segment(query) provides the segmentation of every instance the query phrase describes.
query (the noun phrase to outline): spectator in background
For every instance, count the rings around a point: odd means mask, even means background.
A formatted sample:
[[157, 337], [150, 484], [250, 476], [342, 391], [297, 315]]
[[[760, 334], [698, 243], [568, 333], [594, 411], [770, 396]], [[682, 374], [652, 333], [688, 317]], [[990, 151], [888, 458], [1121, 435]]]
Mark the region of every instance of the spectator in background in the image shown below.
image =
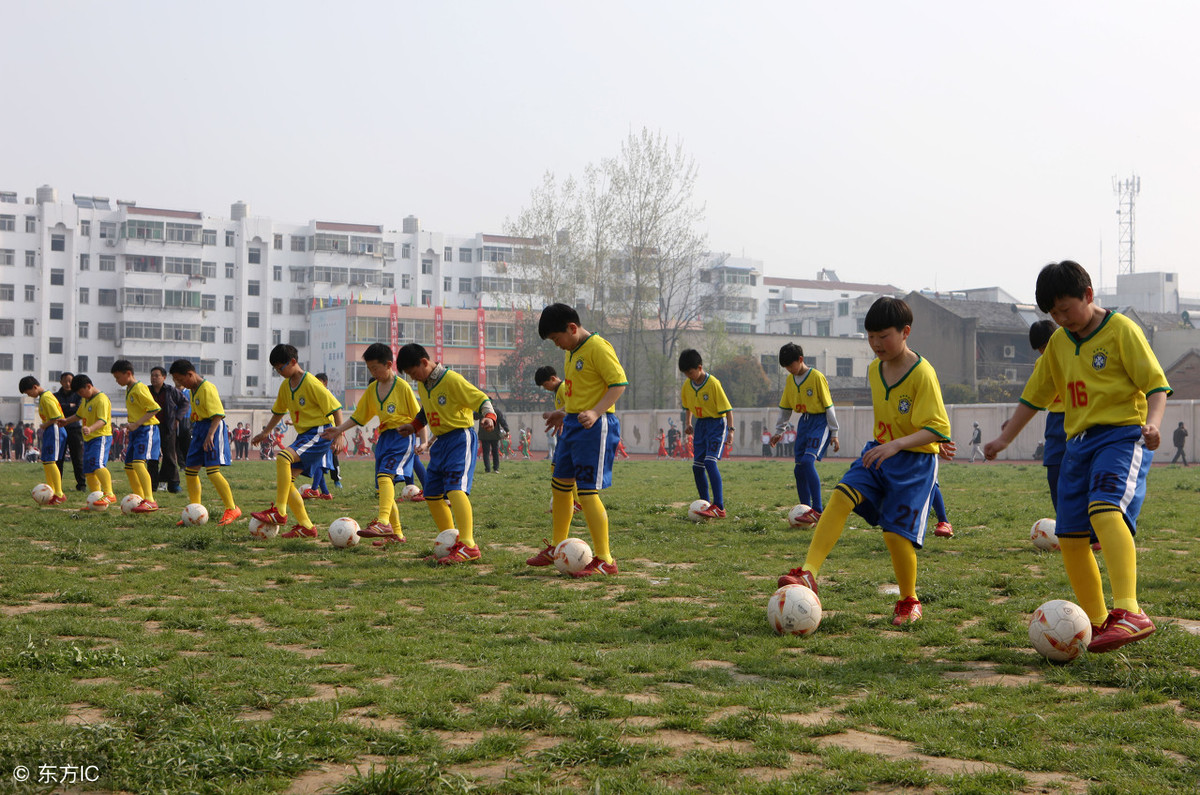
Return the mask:
[[[161, 460], [147, 460], [147, 468], [151, 476], [152, 488], [156, 491], [164, 488], [171, 493], [181, 492], [177, 453], [178, 429], [182, 413], [191, 409], [188, 400], [179, 389], [167, 381], [167, 373], [164, 367], [153, 367], [150, 372], [150, 393], [160, 408], [156, 416], [159, 421]], [[190, 444], [190, 429], [187, 436]]]
[[1173, 434], [1173, 443], [1176, 448], [1176, 454], [1172, 460], [1172, 464], [1181, 459], [1184, 466], [1188, 466], [1185, 451], [1186, 439], [1189, 434], [1185, 427], [1184, 422], [1180, 421]]
[[[83, 436], [82, 427], [78, 422], [66, 426], [67, 436], [67, 443], [62, 449], [61, 457], [57, 462], [60, 472], [64, 472], [65, 457], [70, 456], [76, 484], [76, 491], [87, 491], [83, 468]], [[73, 377], [71, 372], [63, 372], [60, 377], [60, 390], [53, 395], [59, 402], [64, 417], [74, 417], [82, 400], [70, 388]]]
[[761, 457], [771, 457], [773, 454], [772, 448], [770, 443], [771, 435], [770, 431], [768, 427], [768, 423], [764, 420], [761, 436], [761, 442], [762, 448]]
[[509, 429], [505, 416], [500, 410], [496, 408], [496, 421], [490, 429], [484, 429], [481, 424], [478, 434], [482, 448], [482, 458], [485, 468], [485, 472], [499, 471], [500, 463], [499, 445], [502, 435], [507, 433]]

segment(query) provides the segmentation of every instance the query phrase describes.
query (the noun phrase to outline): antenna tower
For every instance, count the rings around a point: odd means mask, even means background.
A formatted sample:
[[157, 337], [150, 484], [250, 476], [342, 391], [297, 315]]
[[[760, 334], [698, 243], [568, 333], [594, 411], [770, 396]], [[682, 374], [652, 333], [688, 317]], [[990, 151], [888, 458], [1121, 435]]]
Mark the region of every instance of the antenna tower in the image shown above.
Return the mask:
[[1132, 175], [1127, 179], [1123, 180], [1113, 177], [1114, 194], [1119, 198], [1117, 211], [1119, 232], [1118, 252], [1119, 256], [1118, 274], [1134, 274], [1135, 254], [1134, 238], [1135, 224], [1135, 200], [1140, 191], [1140, 177]]

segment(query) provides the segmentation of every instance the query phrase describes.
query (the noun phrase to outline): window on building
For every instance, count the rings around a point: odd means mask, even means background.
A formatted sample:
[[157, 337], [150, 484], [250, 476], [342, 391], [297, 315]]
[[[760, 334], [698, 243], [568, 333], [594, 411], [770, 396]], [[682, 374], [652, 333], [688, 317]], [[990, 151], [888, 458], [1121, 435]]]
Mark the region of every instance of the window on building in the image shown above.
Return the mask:
[[[33, 354], [23, 354], [23, 370], [27, 372], [36, 371], [35, 357]], [[79, 371], [84, 371], [88, 368], [86, 366], [78, 368]], [[86, 357], [81, 357], [85, 360], [86, 360]], [[59, 380], [57, 379], [52, 379], [53, 380]]]
[[104, 372], [110, 372], [111, 367], [115, 360], [115, 357], [111, 356], [97, 356], [97, 372], [103, 373]]
[[115, 266], [116, 260], [115, 255], [99, 255], [99, 271], [104, 272], [115, 272], [116, 268]]
[[282, 338], [282, 333], [280, 329], [272, 329], [272, 344], [273, 346], [281, 344]]
[[248, 262], [251, 264], [261, 264], [261, 248], [251, 247], [248, 251]]
[[[15, 215], [0, 215], [0, 231], [15, 231]], [[27, 227], [26, 231], [29, 231]]]
[[62, 320], [64, 316], [64, 305], [61, 303], [56, 303], [52, 302], [49, 306], [49, 319], [54, 320]]
[[65, 235], [61, 234], [53, 234], [51, 237], [51, 250], [60, 252], [65, 251]]
[[50, 337], [48, 351], [51, 354], [61, 355], [63, 352], [63, 338], [59, 337]]
[[310, 302], [304, 299], [289, 299], [289, 315], [305, 315], [310, 305]]
[[53, 286], [63, 286], [65, 283], [65, 271], [62, 269], [50, 269], [50, 284]]
[[223, 342], [227, 344], [232, 344], [234, 341], [234, 329], [228, 327], [223, 329]]
[[818, 320], [816, 326], [817, 328], [816, 335], [820, 337], [827, 337], [831, 336], [831, 321], [827, 320]]
[[90, 290], [86, 287], [80, 287], [78, 293], [78, 303], [82, 305], [89, 304], [90, 296]]
[[407, 259], [411, 258], [411, 245], [405, 242], [402, 246], [402, 259]]
[[411, 275], [406, 273], [401, 275], [401, 285], [402, 289], [406, 290], [410, 289], [411, 283]]
[[844, 301], [838, 303], [837, 310], [839, 317], [848, 316], [849, 314], [849, 302]]
[[432, 259], [423, 258], [421, 261], [421, 273], [427, 275], [433, 273], [433, 264], [434, 264]]
[[283, 299], [279, 298], [273, 298], [271, 304], [272, 310], [272, 314], [279, 315], [283, 313]]
[[10, 318], [0, 318], [0, 337], [12, 337], [15, 333], [15, 321]]
[[225, 279], [234, 278], [235, 274], [235, 267], [234, 263], [226, 262], [224, 268]]
[[90, 269], [90, 254], [80, 254], [79, 259], [79, 271], [86, 271]]
[[36, 289], [34, 285], [24, 285], [24, 300], [27, 302], [33, 302], [36, 298]]
[[443, 278], [443, 288], [444, 292], [451, 292], [452, 288], [452, 277], [447, 276]]
[[85, 321], [80, 321], [77, 325], [77, 336], [82, 339], [88, 338], [89, 328], [89, 323]]
[[15, 285], [11, 284], [0, 284], [0, 301], [7, 301], [11, 302], [15, 300]]
[[283, 270], [282, 266], [277, 265], [273, 267], [272, 273], [273, 281], [278, 282], [282, 282]]
[[224, 376], [229, 377], [233, 375], [233, 362], [230, 360], [225, 360], [223, 366], [223, 372]]
[[225, 247], [233, 247], [235, 244], [235, 231], [225, 231]]
[[248, 328], [259, 328], [260, 324], [259, 320], [260, 317], [258, 312], [248, 312], [246, 318], [246, 323]]
[[81, 220], [80, 222], [79, 231], [81, 237], [86, 237], [90, 236], [91, 222], [88, 220]]
[[35, 216], [25, 216], [25, 229], [26, 233], [36, 233], [37, 229], [37, 220]]
[[33, 319], [23, 319], [23, 335], [27, 337], [31, 337], [35, 335], [36, 331], [36, 321]]
[[201, 274], [205, 279], [212, 278], [216, 278], [217, 267], [215, 262], [202, 261], [201, 266]]
[[100, 288], [98, 291], [98, 305], [103, 306], [117, 306], [117, 289], [112, 289]]
[[249, 280], [247, 284], [247, 294], [250, 296], [260, 296], [260, 282], [257, 280]]
[[0, 353], [0, 371], [13, 371], [13, 363], [14, 359], [13, 354], [9, 353]]
[[116, 339], [116, 324], [109, 322], [99, 322], [97, 325], [97, 335], [98, 339], [111, 341]]
[[234, 297], [230, 295], [226, 295], [224, 298], [224, 311], [229, 312], [234, 310]]
[[472, 260], [472, 249], [468, 247], [463, 247], [458, 249], [459, 259], [460, 263], [470, 263]]
[[849, 377], [853, 375], [852, 371], [853, 359], [838, 357], [836, 360], [836, 375], [840, 377]]
[[471, 291], [472, 282], [470, 278], [459, 278], [459, 286], [458, 293], [470, 293]]
[[25, 250], [25, 266], [31, 268], [36, 267], [36, 252], [31, 250]]
[[103, 239], [115, 239], [117, 236], [117, 226], [115, 222], [101, 222], [99, 226], [100, 230], [99, 238]]
[[422, 290], [421, 295], [421, 305], [426, 306], [432, 306], [432, 290]]
[[307, 347], [308, 343], [309, 335], [307, 330], [291, 330], [288, 334], [288, 344], [300, 349]]
[[15, 262], [15, 250], [7, 249], [0, 249], [0, 266], [12, 266]]
[[201, 299], [201, 309], [207, 311], [213, 311], [216, 307], [216, 298], [215, 294], [202, 294]]
[[276, 250], [283, 250], [283, 235], [277, 233], [273, 235], [273, 248]]
[[303, 252], [307, 250], [306, 237], [301, 235], [292, 235], [290, 238], [290, 250], [294, 252]]
[[76, 358], [78, 363], [77, 370], [79, 372], [86, 372], [88, 369], [89, 356], [85, 355], [81, 355]]
[[209, 246], [216, 246], [216, 230], [212, 229], [202, 229], [202, 245]]
[[200, 340], [203, 343], [215, 343], [215, 337], [216, 327], [201, 327]]
[[248, 344], [246, 350], [246, 358], [249, 360], [259, 360], [259, 346], [256, 344]]
[[253, 388], [258, 386], [259, 382], [258, 376], [254, 375], [246, 375], [246, 386], [249, 388]]
[[443, 254], [443, 262], [449, 262], [453, 261], [453, 248], [449, 246], [445, 246]]

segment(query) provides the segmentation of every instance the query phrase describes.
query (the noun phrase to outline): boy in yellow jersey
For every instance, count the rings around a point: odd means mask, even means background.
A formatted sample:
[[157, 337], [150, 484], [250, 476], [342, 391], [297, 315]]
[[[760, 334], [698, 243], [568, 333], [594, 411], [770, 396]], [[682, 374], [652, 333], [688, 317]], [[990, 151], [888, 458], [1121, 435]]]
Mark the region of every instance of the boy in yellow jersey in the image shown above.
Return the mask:
[[611, 343], [582, 327], [576, 309], [556, 302], [544, 308], [539, 319], [539, 336], [552, 342], [564, 352], [564, 408], [551, 413], [546, 425], [561, 434], [552, 478], [553, 500], [553, 527], [552, 544], [556, 545], [567, 538], [573, 513], [572, 494], [576, 488], [592, 538], [594, 557], [584, 569], [573, 573], [573, 577], [618, 574], [618, 569], [609, 549], [608, 517], [598, 491], [611, 485], [613, 460], [620, 435], [620, 424], [614, 413], [614, 405], [629, 383]]
[[429, 359], [427, 351], [420, 344], [410, 343], [403, 346], [397, 354], [396, 367], [418, 384], [421, 409], [412, 422], [401, 425], [397, 431], [403, 436], [410, 436], [428, 426], [434, 437], [424, 484], [426, 502], [438, 530], [457, 528], [460, 537], [439, 564], [451, 565], [480, 559], [481, 553], [473, 536], [473, 513], [469, 498], [479, 445], [474, 425], [474, 413], [481, 415], [481, 428], [488, 429], [495, 427], [496, 415], [488, 396], [459, 374]]
[[298, 365], [298, 349], [286, 343], [274, 346], [269, 356], [269, 362], [283, 380], [272, 408], [272, 417], [264, 429], [250, 441], [255, 445], [269, 437], [281, 419], [289, 415], [297, 436], [290, 446], [281, 450], [276, 458], [276, 499], [267, 510], [252, 513], [252, 517], [269, 524], [286, 525], [289, 520], [287, 511], [291, 510], [297, 523], [290, 531], [280, 534], [284, 538], [316, 538], [318, 533], [307, 513], [302, 497], [295, 485], [295, 478], [302, 473], [312, 476], [325, 465], [332, 443], [321, 434], [343, 421], [340, 403], [318, 379]]
[[[565, 404], [565, 383], [557, 374], [552, 366], [547, 365], [539, 368], [535, 371], [534, 379], [536, 384], [554, 395], [554, 411], [563, 411]], [[535, 555], [526, 560], [527, 565], [537, 567], [548, 566], [553, 563], [553, 553], [556, 545], [549, 542], [543, 538], [543, 543], [547, 545]], [[577, 513], [583, 510], [578, 500], [578, 495], [576, 487], [572, 485], [572, 493], [573, 513]], [[554, 454], [551, 459], [551, 467], [555, 466], [558, 456], [558, 451], [563, 448], [559, 443], [554, 446]], [[543, 412], [543, 419], [549, 420], [552, 412]]]
[[74, 376], [71, 382], [71, 389], [81, 400], [75, 417], [59, 419], [59, 423], [64, 426], [76, 422], [82, 423], [84, 446], [84, 471], [89, 492], [101, 491], [109, 505], [118, 502], [113, 491], [111, 474], [106, 466], [111, 448], [112, 436], [111, 403], [107, 396], [98, 390], [87, 375], [80, 374]]
[[838, 432], [839, 428], [827, 380], [823, 374], [806, 364], [803, 349], [795, 343], [786, 343], [779, 351], [779, 363], [789, 374], [779, 406], [781, 411], [774, 434], [768, 442], [773, 448], [782, 439], [793, 412], [799, 415], [794, 446], [795, 463], [794, 473], [799, 502], [811, 508], [798, 519], [802, 524], [815, 525], [820, 518], [823, 508], [820, 478], [815, 463], [822, 459], [830, 445], [835, 453], [839, 451]]
[[157, 460], [161, 454], [161, 441], [157, 413], [161, 408], [154, 399], [146, 385], [136, 379], [132, 365], [128, 360], [121, 359], [113, 363], [110, 371], [118, 385], [126, 388], [127, 423], [125, 429], [128, 433], [124, 457], [124, 468], [132, 491], [143, 500], [133, 509], [133, 513], [147, 513], [157, 511], [159, 507], [155, 501], [150, 474], [147, 468], [147, 460]]
[[202, 490], [199, 471], [203, 467], [209, 480], [215, 487], [224, 505], [224, 511], [219, 525], [228, 525], [240, 518], [243, 513], [235, 503], [231, 488], [219, 468], [231, 465], [230, 434], [226, 423], [223, 405], [216, 387], [198, 374], [189, 360], [179, 359], [172, 362], [169, 372], [177, 388], [190, 390], [191, 436], [184, 464], [185, 477], [189, 503], [201, 504]]
[[[869, 344], [877, 357], [867, 369], [873, 404], [874, 436], [836, 487], [816, 526], [803, 566], [780, 577], [778, 585], [802, 584], [817, 592], [816, 576], [841, 534], [851, 510], [881, 529], [892, 560], [900, 595], [891, 624], [898, 627], [921, 619], [922, 607], [916, 593], [917, 561], [915, 551], [923, 546], [927, 518], [937, 477], [940, 444], [950, 440], [950, 423], [942, 400], [940, 384], [931, 364], [907, 347], [913, 316], [906, 302], [882, 296], [870, 307], [864, 322]], [[945, 455], [953, 455], [949, 445]]]
[[[1058, 499], [1058, 483], [1061, 465], [1066, 448], [1065, 417], [1065, 408], [1060, 396], [1056, 395], [1048, 407], [1044, 436], [1042, 463], [1045, 469], [1052, 505], [1057, 511]], [[1057, 329], [1057, 324], [1049, 320], [1039, 320], [1030, 325], [1029, 338], [1031, 347], [1042, 355], [1035, 364], [1034, 372], [1038, 374], [1046, 365], [1043, 361], [1045, 351], [1050, 338]]]
[[[1067, 261], [1046, 265], [1038, 275], [1035, 294], [1038, 306], [1061, 327], [1051, 335], [1041, 360], [1046, 366], [1035, 369], [1021, 396], [1021, 402], [999, 436], [984, 447], [989, 460], [1005, 448], [1036, 413], [1061, 395], [1065, 409], [1066, 450], [1059, 477], [1056, 534], [1059, 540], [1064, 566], [1077, 600], [1094, 624], [1090, 652], [1107, 652], [1149, 636], [1156, 628], [1137, 601], [1137, 558], [1134, 536], [1154, 451], [1161, 442], [1160, 425], [1171, 390], [1160, 365], [1139, 328], [1128, 318], [1094, 304], [1090, 277], [1078, 263]], [[1093, 531], [1102, 546], [1114, 598], [1113, 610], [1107, 610], [1101, 574], [1089, 541]]]
[[678, 369], [688, 378], [681, 386], [681, 404], [687, 413], [683, 431], [685, 436], [693, 436], [693, 474], [700, 499], [709, 502], [709, 483], [711, 482], [713, 498], [708, 508], [697, 513], [708, 518], [725, 518], [723, 484], [718, 465], [727, 444], [732, 444], [733, 428], [732, 408], [719, 380], [704, 370], [701, 353], [693, 349], [686, 349], [679, 354]]
[[324, 439], [334, 442], [346, 431], [355, 426], [364, 427], [373, 417], [379, 420], [379, 433], [374, 452], [376, 485], [378, 492], [378, 511], [375, 520], [359, 531], [358, 536], [377, 539], [373, 543], [379, 547], [390, 542], [405, 542], [397, 505], [394, 485], [398, 478], [411, 478], [418, 440], [414, 435], [402, 436], [397, 429], [412, 422], [418, 414], [419, 408], [411, 388], [394, 374], [391, 348], [381, 343], [374, 343], [367, 348], [362, 357], [372, 378], [350, 419], [322, 433]]
[[42, 387], [36, 377], [28, 375], [21, 378], [19, 384], [19, 392], [38, 402], [38, 413], [42, 423], [39, 429], [41, 436], [40, 446], [42, 463], [47, 483], [54, 490], [54, 497], [46, 504], [51, 505], [59, 505], [67, 502], [63, 492], [61, 474], [56, 463], [66, 446], [66, 430], [57, 422], [64, 417], [60, 405], [55, 395]]

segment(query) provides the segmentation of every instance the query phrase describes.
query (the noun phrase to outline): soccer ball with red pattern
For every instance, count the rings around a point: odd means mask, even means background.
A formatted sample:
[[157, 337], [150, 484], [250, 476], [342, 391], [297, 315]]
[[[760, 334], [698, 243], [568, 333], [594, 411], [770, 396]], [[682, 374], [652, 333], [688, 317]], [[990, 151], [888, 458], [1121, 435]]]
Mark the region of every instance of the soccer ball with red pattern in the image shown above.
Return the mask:
[[1092, 626], [1090, 620], [1081, 607], [1069, 601], [1060, 599], [1047, 602], [1035, 610], [1029, 624], [1029, 639], [1035, 650], [1047, 659], [1056, 662], [1066, 662], [1074, 659], [1086, 649], [1092, 638]]
[[772, 595], [768, 604], [767, 615], [769, 625], [777, 634], [806, 635], [815, 631], [820, 624], [822, 613], [821, 603], [817, 594], [804, 585], [790, 584], [780, 588]]

